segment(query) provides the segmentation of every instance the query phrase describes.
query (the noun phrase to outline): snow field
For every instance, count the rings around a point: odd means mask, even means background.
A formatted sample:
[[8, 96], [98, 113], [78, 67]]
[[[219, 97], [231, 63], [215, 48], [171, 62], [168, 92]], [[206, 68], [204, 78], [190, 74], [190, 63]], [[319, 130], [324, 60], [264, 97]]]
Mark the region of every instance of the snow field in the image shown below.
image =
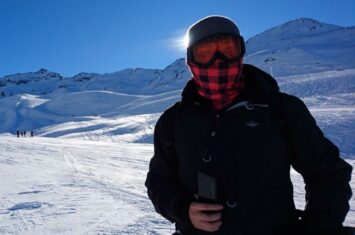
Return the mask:
[[[2, 181], [0, 188], [0, 234], [159, 234], [163, 235], [172, 233], [173, 229], [172, 225], [155, 212], [150, 201], [147, 197], [144, 183], [150, 159], [153, 153], [153, 146], [149, 144], [138, 144], [116, 143], [66, 139], [36, 137], [32, 138], [17, 138], [12, 135], [0, 135], [0, 177]], [[295, 189], [294, 196], [298, 208], [304, 208], [304, 186], [303, 181], [299, 174], [292, 170], [291, 174]], [[355, 226], [355, 198], [350, 201], [351, 209], [344, 224]], [[352, 188], [355, 188], [355, 178], [353, 172]], [[355, 160], [347, 160], [354, 168]]]
[[0, 197], [2, 202], [0, 206], [0, 234], [166, 234], [171, 231], [172, 226], [155, 213], [145, 191], [144, 182], [152, 152], [152, 146], [141, 144], [114, 144], [99, 142], [45, 138], [17, 138], [13, 136], [1, 136], [0, 141], [0, 163], [2, 184], [0, 190]]

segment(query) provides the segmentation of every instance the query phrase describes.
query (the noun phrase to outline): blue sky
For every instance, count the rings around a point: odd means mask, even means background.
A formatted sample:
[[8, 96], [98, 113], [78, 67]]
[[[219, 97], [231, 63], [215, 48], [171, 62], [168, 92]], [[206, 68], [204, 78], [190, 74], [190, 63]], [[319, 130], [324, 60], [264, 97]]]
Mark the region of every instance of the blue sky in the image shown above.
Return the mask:
[[267, 29], [300, 17], [310, 17], [323, 22], [345, 26], [355, 26], [355, 0], [349, 0], [212, 0], [73, 0], [0, 0], [0, 76], [21, 72], [36, 71], [43, 67], [51, 71], [58, 72], [65, 76], [72, 76], [80, 72], [95, 72], [99, 73], [114, 72], [122, 69], [134, 67], [149, 68], [164, 68], [178, 58], [185, 56], [185, 51], [178, 42], [182, 39], [189, 25], [201, 18], [212, 14], [225, 15], [236, 21], [243, 35], [246, 39]]

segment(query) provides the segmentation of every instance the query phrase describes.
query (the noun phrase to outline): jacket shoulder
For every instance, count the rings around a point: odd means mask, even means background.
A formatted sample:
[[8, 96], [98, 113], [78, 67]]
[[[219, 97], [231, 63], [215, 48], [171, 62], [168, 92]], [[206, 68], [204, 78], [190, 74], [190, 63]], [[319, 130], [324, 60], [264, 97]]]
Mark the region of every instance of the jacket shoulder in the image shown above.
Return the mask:
[[307, 107], [305, 103], [299, 98], [295, 96], [288, 94], [280, 92], [279, 93], [279, 98], [281, 103], [282, 103], [284, 111], [287, 116], [287, 118], [291, 124], [295, 125], [300, 124], [298, 125], [306, 124], [303, 122], [310, 122], [314, 124], [315, 124], [315, 121]]
[[177, 102], [173, 105], [166, 109], [159, 118], [158, 121], [158, 122], [163, 123], [165, 123], [171, 119], [174, 119], [175, 114], [177, 109], [180, 104], [180, 101]]
[[295, 110], [304, 109], [308, 110], [308, 109], [305, 103], [299, 97], [285, 93], [279, 92], [280, 96], [280, 97], [284, 103], [292, 108], [297, 109]]
[[157, 136], [159, 135], [165, 138], [170, 139], [173, 133], [174, 124], [176, 111], [179, 105], [180, 105], [180, 100], [173, 105], [166, 109], [159, 118], [156, 124], [155, 129], [155, 135]]
[[278, 92], [281, 99], [285, 102], [289, 103], [291, 105], [297, 105], [304, 104], [302, 100], [299, 97], [285, 93], [281, 92]]

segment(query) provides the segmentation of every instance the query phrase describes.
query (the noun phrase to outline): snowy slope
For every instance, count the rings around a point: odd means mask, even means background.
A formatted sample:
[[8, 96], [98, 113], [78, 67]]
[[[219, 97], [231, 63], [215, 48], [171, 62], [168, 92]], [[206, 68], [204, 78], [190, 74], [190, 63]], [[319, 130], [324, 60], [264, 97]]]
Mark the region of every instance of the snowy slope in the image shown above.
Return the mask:
[[109, 144], [102, 142], [96, 142], [64, 140], [49, 138], [25, 138], [14, 141], [13, 137], [0, 136], [0, 176], [2, 180], [0, 187], [0, 234], [133, 234], [168, 234], [172, 227], [169, 223], [153, 212], [152, 206], [146, 195], [144, 181], [152, 151], [152, 145], [126, 144]]
[[[85, 92], [77, 92], [68, 94], [58, 95], [50, 99], [44, 99], [37, 96], [27, 95], [17, 95], [0, 99], [0, 124], [0, 132], [7, 132], [14, 133], [18, 130], [23, 131], [35, 130], [36, 135], [55, 137], [70, 137], [79, 136], [85, 139], [97, 139], [99, 138], [115, 140], [119, 140], [124, 133], [128, 133], [141, 136], [138, 138], [131, 139], [135, 142], [140, 142], [152, 135], [152, 129], [155, 122], [159, 115], [155, 114], [161, 112], [167, 107], [179, 99], [181, 91], [170, 92], [152, 96], [130, 95], [105, 91], [89, 91]], [[126, 125], [127, 119], [133, 119], [137, 120], [136, 125]], [[143, 130], [142, 134], [135, 133]], [[149, 130], [145, 131], [147, 124]], [[151, 123], [147, 120], [152, 120]]]
[[[164, 235], [172, 233], [174, 227], [155, 212], [147, 196], [144, 184], [150, 158], [153, 153], [153, 145], [139, 144], [124, 144], [36, 137], [32, 138], [20, 138], [15, 141], [13, 136], [2, 134], [0, 138], [0, 176], [2, 180], [0, 187], [0, 234], [123, 234], [130, 234], [134, 235], [149, 234]], [[294, 171], [292, 171], [292, 178], [295, 188], [294, 196], [298, 208], [304, 208], [304, 186], [302, 178]], [[345, 224], [355, 226], [355, 199], [353, 198], [350, 203], [352, 209], [347, 216]], [[347, 160], [354, 168], [355, 160]], [[351, 187], [355, 188], [355, 183], [353, 179]]]
[[[7, 132], [14, 133], [18, 130], [35, 130], [36, 135], [49, 137], [72, 138], [125, 142], [151, 143], [154, 125], [161, 112], [180, 99], [181, 90], [152, 95], [134, 95], [102, 90], [87, 90], [89, 91], [54, 93], [49, 96], [16, 95], [0, 99], [0, 124], [0, 132]], [[279, 77], [277, 79], [282, 91], [302, 98], [308, 106], [323, 130], [339, 146], [344, 156], [355, 156], [355, 135], [354, 131], [355, 103], [355, 69], [346, 69], [325, 72]]]
[[[0, 135], [0, 163], [2, 183], [0, 187], [0, 234], [158, 234], [172, 234], [173, 226], [156, 213], [146, 195], [144, 182], [149, 160], [153, 153], [152, 144], [133, 144], [139, 142], [152, 143], [153, 126], [163, 110], [179, 99], [181, 90], [157, 95], [130, 95], [106, 91], [92, 91], [58, 94], [46, 99], [31, 95], [20, 95], [8, 97], [0, 100], [0, 111], [4, 117], [1, 121], [9, 126], [11, 121], [20, 121], [23, 128], [36, 124], [36, 135], [47, 137], [19, 138], [9, 134]], [[340, 147], [342, 156], [355, 168], [355, 153], [354, 128], [355, 118], [354, 69], [316, 73], [278, 78], [282, 90], [299, 96], [306, 102], [317, 121], [328, 137]], [[304, 184], [302, 178], [296, 172], [291, 171], [294, 188], [294, 198], [298, 208], [304, 208]], [[355, 197], [350, 202], [351, 209], [344, 224], [355, 226]], [[350, 185], [355, 188], [355, 172]], [[13, 110], [12, 105], [16, 105], [17, 109]]]

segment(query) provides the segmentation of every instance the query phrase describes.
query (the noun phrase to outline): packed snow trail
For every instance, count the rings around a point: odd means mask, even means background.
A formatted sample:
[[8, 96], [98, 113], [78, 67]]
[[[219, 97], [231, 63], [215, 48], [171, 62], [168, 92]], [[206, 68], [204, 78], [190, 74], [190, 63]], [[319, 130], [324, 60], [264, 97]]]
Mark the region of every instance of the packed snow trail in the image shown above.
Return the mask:
[[172, 232], [172, 225], [155, 213], [150, 201], [147, 197], [144, 185], [144, 181], [152, 151], [152, 145], [128, 144], [112, 144], [83, 141], [64, 140], [49, 138], [18, 138], [12, 136], [8, 137], [0, 137], [0, 176], [2, 180], [0, 191], [0, 234], [167, 234]]
[[[148, 234], [163, 235], [172, 233], [174, 226], [155, 212], [150, 201], [147, 197], [144, 183], [150, 159], [153, 153], [153, 146], [149, 144], [135, 144], [113, 143], [38, 137], [17, 138], [11, 135], [0, 135], [0, 176], [2, 180], [0, 187], [0, 234]], [[292, 171], [293, 182], [295, 187], [295, 194], [296, 205], [301, 209], [304, 205], [304, 188], [303, 180], [296, 172]], [[346, 224], [355, 226], [355, 199], [351, 200], [351, 210], [346, 219]], [[352, 188], [355, 189], [355, 178], [353, 174]], [[355, 160], [347, 160], [354, 168]]]

